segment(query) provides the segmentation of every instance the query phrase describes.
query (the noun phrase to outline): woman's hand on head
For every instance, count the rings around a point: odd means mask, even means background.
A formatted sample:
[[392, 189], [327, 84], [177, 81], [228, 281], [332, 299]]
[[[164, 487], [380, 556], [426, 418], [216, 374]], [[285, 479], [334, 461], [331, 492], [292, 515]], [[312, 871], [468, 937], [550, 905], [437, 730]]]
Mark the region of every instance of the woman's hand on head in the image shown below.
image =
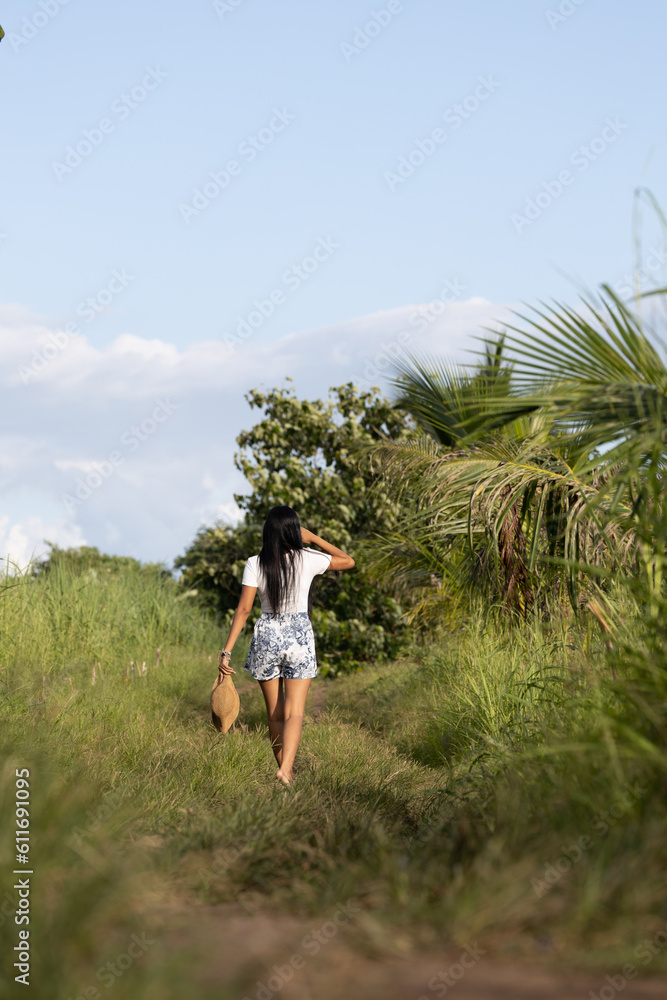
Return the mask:
[[313, 539], [313, 533], [307, 529], [302, 526], [300, 528], [302, 540], [303, 544], [308, 544]]

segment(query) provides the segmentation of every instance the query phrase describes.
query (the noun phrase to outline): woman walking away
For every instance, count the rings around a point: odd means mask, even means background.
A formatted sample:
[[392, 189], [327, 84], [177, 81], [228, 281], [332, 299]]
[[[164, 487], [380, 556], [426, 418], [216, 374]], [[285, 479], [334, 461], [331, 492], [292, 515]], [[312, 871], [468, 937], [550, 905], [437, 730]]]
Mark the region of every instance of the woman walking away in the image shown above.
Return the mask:
[[[311, 680], [317, 673], [313, 630], [308, 613], [309, 590], [314, 577], [328, 570], [336, 571], [351, 569], [355, 561], [341, 550], [301, 526], [296, 512], [287, 505], [271, 508], [263, 528], [263, 545], [259, 555], [247, 559], [242, 582], [242, 593], [220, 661], [220, 671], [225, 674], [235, 673], [230, 664], [230, 654], [252, 608], [257, 590], [261, 601], [261, 614], [256, 623], [245, 667], [260, 684], [266, 704], [270, 739], [279, 768], [276, 776], [285, 786], [292, 782], [292, 770], [301, 735], [304, 709]], [[315, 544], [321, 551], [303, 546]]]

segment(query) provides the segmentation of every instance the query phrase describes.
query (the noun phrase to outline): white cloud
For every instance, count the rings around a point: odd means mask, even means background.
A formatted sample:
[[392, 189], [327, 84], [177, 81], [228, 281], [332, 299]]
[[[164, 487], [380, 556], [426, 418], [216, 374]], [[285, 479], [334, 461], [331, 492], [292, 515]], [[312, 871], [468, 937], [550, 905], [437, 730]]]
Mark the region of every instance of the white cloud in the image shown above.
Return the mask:
[[86, 542], [79, 525], [66, 525], [63, 520], [46, 524], [39, 515], [29, 515], [21, 520], [10, 523], [9, 515], [0, 515], [0, 554], [6, 566], [8, 562], [24, 570], [32, 560], [37, 560], [48, 552], [45, 539], [63, 548], [84, 546]]
[[223, 521], [232, 525], [236, 524], [243, 518], [243, 512], [236, 502], [232, 500], [226, 503], [219, 505], [216, 512], [216, 519]]
[[[0, 380], [7, 414], [12, 414], [12, 430], [6, 422], [0, 450], [0, 511], [3, 515], [0, 556], [11, 550], [15, 560], [26, 559], [45, 537], [62, 545], [86, 543], [144, 559], [170, 561], [188, 545], [199, 525], [220, 517], [233, 522], [239, 515], [231, 495], [244, 491], [244, 481], [233, 465], [236, 435], [255, 420], [242, 396], [254, 386], [272, 387], [290, 375], [297, 393], [310, 398], [326, 395], [329, 387], [349, 381], [386, 388], [391, 358], [406, 352], [427, 352], [463, 359], [476, 343], [470, 338], [501, 317], [504, 309], [481, 298], [443, 304], [403, 307], [288, 336], [272, 342], [251, 339], [230, 350], [226, 343], [200, 341], [182, 349], [164, 341], [124, 333], [104, 348], [93, 346], [84, 335], [66, 336], [18, 306], [0, 307]], [[30, 499], [7, 510], [19, 490], [28, 490]]]
[[94, 471], [96, 467], [96, 463], [92, 460], [74, 459], [58, 459], [53, 462], [57, 470], [64, 471], [75, 470], [78, 472], [82, 472], [86, 473]]

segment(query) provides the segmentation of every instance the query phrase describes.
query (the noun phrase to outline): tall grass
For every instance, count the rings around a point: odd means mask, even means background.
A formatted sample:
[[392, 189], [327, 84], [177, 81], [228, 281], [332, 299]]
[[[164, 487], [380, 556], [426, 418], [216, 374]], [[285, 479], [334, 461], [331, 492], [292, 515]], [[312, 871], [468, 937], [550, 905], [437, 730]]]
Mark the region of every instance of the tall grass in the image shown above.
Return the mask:
[[39, 666], [39, 676], [57, 676], [65, 672], [74, 678], [100, 662], [104, 671], [118, 671], [132, 660], [153, 666], [158, 646], [163, 652], [183, 646], [202, 648], [217, 641], [218, 631], [188, 597], [179, 594], [175, 581], [158, 569], [129, 566], [120, 573], [109, 568], [90, 568], [82, 572], [73, 564], [56, 561], [48, 573], [33, 575], [30, 569], [16, 573], [4, 572], [0, 578], [0, 667], [7, 678], [22, 677], [25, 666]]
[[[258, 974], [227, 949], [221, 922], [215, 955], [237, 971], [213, 985], [204, 975], [212, 960], [202, 945], [205, 921], [219, 921], [233, 902], [275, 913], [324, 914], [351, 897], [360, 908], [353, 938], [370, 946], [399, 939], [421, 945], [477, 940], [503, 953], [546, 954], [610, 969], [667, 922], [665, 879], [667, 809], [654, 754], [630, 745], [617, 724], [624, 712], [618, 686], [624, 660], [616, 658], [614, 678], [601, 636], [584, 625], [535, 618], [519, 631], [478, 614], [457, 630], [433, 636], [401, 662], [360, 672], [342, 681], [316, 682], [313, 696], [325, 704], [317, 721], [306, 719], [295, 788], [286, 793], [275, 781], [260, 691], [240, 670], [244, 650], [234, 656], [243, 710], [235, 731], [221, 738], [208, 722], [208, 698], [220, 637], [215, 628], [162, 577], [130, 572], [109, 578], [75, 573], [5, 580], [2, 594], [3, 666], [0, 711], [0, 858], [3, 872], [12, 871], [14, 769], [31, 768], [33, 855], [35, 870], [33, 995], [42, 1000], [68, 1000], [99, 984], [96, 971], [125, 950], [132, 934], [146, 934], [153, 943], [113, 987], [126, 998], [239, 997]], [[4, 955], [12, 954], [17, 928], [6, 918], [0, 927]], [[2, 996], [21, 995], [7, 963], [0, 979]], [[129, 659], [148, 663], [147, 675], [126, 678]], [[172, 923], [181, 915], [186, 924], [175, 941]], [[98, 661], [104, 670], [91, 685], [91, 667]], [[655, 957], [652, 970], [665, 967], [664, 955]], [[157, 670], [153, 654], [158, 645], [163, 650]]]

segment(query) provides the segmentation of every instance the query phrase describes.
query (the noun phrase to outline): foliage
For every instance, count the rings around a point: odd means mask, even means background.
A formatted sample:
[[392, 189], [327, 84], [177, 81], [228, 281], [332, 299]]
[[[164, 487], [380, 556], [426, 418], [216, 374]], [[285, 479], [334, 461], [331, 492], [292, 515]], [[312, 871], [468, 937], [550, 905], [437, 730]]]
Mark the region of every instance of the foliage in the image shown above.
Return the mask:
[[661, 433], [661, 418], [667, 394], [667, 368], [659, 332], [655, 326], [661, 319], [658, 309], [666, 300], [654, 302], [653, 320], [643, 321], [639, 313], [633, 313], [607, 286], [603, 286], [600, 304], [584, 298], [580, 312], [562, 304], [522, 317], [525, 327], [510, 326], [504, 338], [514, 356], [512, 374], [520, 408], [544, 408], [552, 418], [554, 431], [566, 436], [572, 447], [595, 462], [599, 448], [605, 447], [605, 461], [618, 463], [642, 441], [652, 448], [656, 433]]
[[437, 357], [423, 358], [416, 357], [406, 362], [396, 362], [394, 383], [396, 407], [410, 414], [426, 434], [445, 448], [455, 448], [469, 437], [475, 426], [488, 424], [492, 402], [498, 399], [505, 400], [511, 391], [511, 371], [504, 354], [505, 338], [501, 336], [494, 344], [487, 344], [482, 361], [471, 370], [448, 364]]
[[[143, 678], [127, 682], [121, 648], [95, 685], [64, 656], [42, 689], [40, 653], [53, 633], [39, 631], [34, 647], [26, 646], [18, 615], [4, 639], [23, 651], [0, 679], [0, 799], [12, 803], [14, 767], [30, 767], [32, 850], [40, 850], [40, 901], [31, 917], [31, 939], [42, 942], [35, 955], [33, 994], [39, 999], [83, 995], [98, 969], [126, 950], [131, 934], [147, 931], [151, 952], [126, 971], [121, 985], [123, 997], [229, 997], [250, 995], [261, 973], [238, 962], [240, 981], [225, 982], [233, 957], [210, 949], [222, 916], [257, 913], [257, 929], [293, 910], [318, 928], [341, 901], [352, 899], [359, 910], [354, 939], [376, 950], [383, 942], [432, 948], [434, 941], [477, 942], [490, 954], [511, 942], [516, 957], [534, 958], [536, 942], [550, 940], [554, 959], [601, 968], [601, 978], [665, 925], [665, 836], [664, 755], [622, 733], [618, 696], [600, 636], [564, 622], [546, 623], [534, 616], [519, 630], [480, 614], [455, 631], [433, 636], [399, 662], [363, 671], [336, 684], [315, 683], [313, 694], [325, 711], [307, 720], [297, 762], [296, 795], [276, 786], [261, 693], [250, 680], [238, 675], [242, 709], [238, 727], [223, 739], [208, 725], [208, 695], [214, 668], [195, 634]], [[0, 810], [0, 861], [11, 871], [15, 834], [13, 807]], [[16, 927], [0, 921], [0, 939], [7, 957], [16, 942]], [[19, 996], [8, 961], [0, 980], [3, 996]], [[170, 604], [172, 636], [189, 600]], [[81, 603], [70, 631], [85, 629], [90, 607]], [[627, 620], [628, 607], [615, 602], [609, 609]], [[653, 960], [652, 972], [666, 967], [663, 953]], [[574, 851], [582, 834], [589, 838], [586, 850]], [[45, 586], [47, 581], [25, 580], [20, 586]]]
[[[372, 536], [380, 524], [389, 529], [397, 522], [399, 509], [360, 457], [359, 448], [386, 439], [399, 440], [409, 433], [406, 417], [375, 391], [359, 392], [351, 383], [332, 390], [328, 400], [299, 400], [290, 385], [265, 394], [255, 389], [246, 396], [251, 408], [262, 411], [263, 419], [237, 438], [240, 449], [234, 461], [249, 483], [251, 493], [235, 497], [245, 516], [236, 528], [220, 524], [201, 530], [191, 546], [175, 565], [183, 571], [183, 586], [198, 593], [217, 614], [229, 616], [237, 604], [245, 560], [261, 548], [261, 527], [270, 507], [283, 503], [295, 508], [306, 527], [354, 555], [362, 542]], [[341, 574], [329, 573], [317, 579], [313, 597], [313, 623], [319, 655], [324, 659], [324, 672], [331, 674], [356, 668], [363, 661], [396, 654], [404, 630], [403, 611], [391, 589], [366, 579], [362, 560], [359, 569]]]
[[181, 583], [185, 593], [197, 598], [202, 605], [212, 611], [218, 620], [228, 622], [239, 600], [243, 570], [249, 554], [257, 552], [261, 546], [261, 525], [243, 518], [236, 527], [223, 523], [201, 528], [186, 552], [175, 561], [175, 568], [182, 570]]
[[64, 568], [73, 574], [100, 573], [116, 576], [128, 571], [150, 576], [156, 575], [170, 577], [169, 571], [161, 564], [143, 563], [131, 557], [103, 554], [95, 547], [82, 546], [77, 548], [62, 549], [56, 544], [46, 542], [49, 550], [45, 558], [33, 564], [32, 571], [36, 576], [53, 572]]
[[106, 556], [93, 550], [63, 552], [54, 548], [47, 565], [36, 574], [29, 569], [0, 575], [0, 667], [6, 682], [27, 663], [38, 663], [38, 683], [65, 668], [74, 680], [80, 675], [89, 679], [93, 665], [102, 664], [102, 670], [120, 669], [124, 676], [130, 661], [155, 663], [157, 647], [161, 648], [163, 658], [185, 643], [208, 647], [214, 652], [219, 639], [215, 629], [191, 600], [185, 599], [176, 581], [159, 566], [147, 566], [135, 561]]
[[[437, 572], [440, 584], [456, 598], [470, 590], [524, 613], [548, 592], [566, 593], [575, 609], [591, 596], [582, 569], [589, 567], [610, 577], [620, 566], [634, 571], [642, 561], [636, 539], [645, 471], [652, 461], [662, 464], [667, 368], [655, 342], [637, 317], [606, 288], [602, 306], [586, 301], [579, 312], [560, 304], [523, 318], [527, 327], [510, 326], [500, 339], [488, 343], [484, 360], [468, 374], [417, 361], [399, 371], [395, 383], [402, 408], [408, 408], [428, 436], [405, 442], [383, 442], [373, 449], [376, 464], [409, 513], [378, 550], [376, 566], [380, 571], [421, 577], [423, 600], [419, 608], [437, 607], [442, 595], [429, 595], [424, 573]], [[434, 544], [441, 555], [440, 566], [427, 565], [420, 553], [415, 561], [409, 553]], [[488, 378], [490, 359], [496, 360], [495, 379]], [[402, 549], [403, 565], [394, 556]]]
[[[530, 956], [547, 940], [555, 958], [613, 971], [664, 930], [667, 809], [667, 608], [664, 588], [667, 517], [663, 503], [662, 427], [642, 427], [638, 446], [618, 451], [609, 474], [634, 503], [626, 515], [605, 479], [597, 486], [583, 457], [578, 467], [548, 465], [548, 457], [589, 431], [562, 425], [554, 442], [541, 410], [499, 421], [500, 408], [491, 408], [495, 426], [446, 448], [431, 436], [386, 448], [375, 424], [357, 438], [387, 462], [387, 480], [378, 484], [371, 469], [359, 473], [368, 502], [387, 504], [388, 537], [398, 550], [406, 518], [419, 516], [418, 492], [425, 482], [432, 527], [404, 535], [411, 546], [397, 576], [407, 592], [442, 566], [439, 609], [444, 612], [468, 558], [483, 552], [476, 511], [460, 510], [461, 532], [443, 499], [458, 488], [471, 500], [481, 482], [489, 493], [522, 484], [511, 476], [564, 478], [585, 497], [574, 519], [596, 518], [606, 539], [616, 522], [633, 524], [632, 544], [642, 572], [606, 581], [596, 611], [604, 636], [592, 620], [526, 610], [521, 628], [479, 609], [409, 648], [404, 659], [360, 672], [338, 685], [315, 684], [321, 714], [304, 727], [294, 796], [277, 787], [260, 691], [240, 674], [242, 712], [237, 729], [221, 739], [206, 723], [217, 631], [184, 586], [133, 561], [112, 569], [102, 554], [56, 555], [45, 572], [8, 575], [0, 579], [0, 802], [13, 802], [15, 766], [31, 769], [31, 844], [40, 846], [40, 906], [34, 908], [34, 996], [82, 996], [99, 969], [125, 951], [131, 934], [148, 932], [152, 951], [123, 974], [123, 997], [248, 996], [263, 973], [238, 962], [235, 982], [221, 982], [219, 953], [211, 960], [211, 928], [197, 922], [204, 912], [219, 929], [220, 913], [196, 902], [234, 904], [275, 914], [292, 909], [323, 925], [339, 901], [351, 899], [360, 911], [354, 938], [375, 950], [383, 940], [422, 947], [442, 938]], [[269, 395], [265, 426], [247, 445], [251, 476], [267, 439], [277, 478], [266, 504], [282, 500], [281, 427], [298, 401], [279, 398], [275, 421], [268, 418]], [[375, 597], [356, 581], [339, 620], [320, 611], [319, 632], [346, 627], [356, 607], [371, 619]], [[13, 861], [14, 807], [0, 810], [0, 859], [7, 870]], [[0, 969], [2, 995], [19, 995], [9, 960]], [[9, 919], [0, 923], [3, 954], [12, 954], [16, 928]], [[126, 680], [129, 657], [150, 660], [147, 675]], [[214, 570], [216, 545], [236, 544], [234, 528], [210, 538]], [[538, 533], [542, 561], [549, 557], [548, 511]], [[535, 538], [532, 500], [521, 525], [527, 544]], [[591, 553], [574, 567], [596, 586]], [[330, 470], [323, 459], [314, 472], [325, 497]], [[334, 540], [356, 544], [352, 517]], [[369, 548], [378, 528], [358, 512]], [[658, 949], [650, 959], [652, 973], [665, 968], [665, 954]], [[167, 653], [155, 669], [149, 656], [157, 644]], [[393, 472], [389, 454], [415, 463]], [[317, 512], [319, 497], [304, 490], [302, 501]], [[89, 669], [99, 660], [104, 667], [93, 686]], [[288, 428], [287, 440], [298, 446], [300, 434]], [[589, 465], [605, 465], [603, 451]]]

